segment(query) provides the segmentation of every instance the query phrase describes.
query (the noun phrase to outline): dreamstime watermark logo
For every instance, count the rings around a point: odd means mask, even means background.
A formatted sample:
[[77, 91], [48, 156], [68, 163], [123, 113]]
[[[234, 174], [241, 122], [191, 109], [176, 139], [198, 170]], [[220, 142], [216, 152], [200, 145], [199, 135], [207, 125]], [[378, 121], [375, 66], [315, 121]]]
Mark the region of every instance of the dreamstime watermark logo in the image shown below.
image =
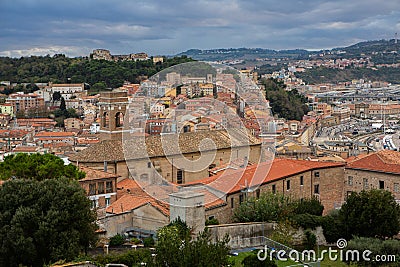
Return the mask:
[[[142, 83], [131, 100], [126, 110], [122, 134], [124, 155], [130, 174], [144, 191], [161, 202], [169, 202], [169, 197], [173, 192], [190, 191], [204, 195], [204, 205], [225, 199], [226, 195], [234, 186], [252, 192], [263, 182], [273, 162], [275, 149], [275, 125], [269, 104], [261, 87], [254, 82], [253, 77], [225, 65], [205, 62], [191, 62], [173, 66], [158, 73]], [[200, 183], [194, 184], [198, 179], [213, 177], [206, 185]], [[252, 169], [246, 172], [248, 166]]]
[[337, 249], [330, 247], [327, 249], [321, 250], [319, 253], [314, 250], [305, 250], [301, 252], [295, 250], [291, 250], [288, 252], [285, 250], [278, 250], [274, 248], [266, 246], [264, 249], [258, 251], [257, 256], [260, 261], [264, 261], [268, 258], [271, 260], [278, 259], [276, 260], [283, 261], [292, 260], [296, 262], [318, 262], [328, 258], [331, 261], [354, 262], [358, 262], [362, 261], [369, 262], [396, 262], [396, 255], [373, 255], [372, 251], [367, 249], [362, 251], [350, 249], [345, 249], [348, 245], [346, 239], [340, 238], [342, 239], [337, 240], [336, 245]]

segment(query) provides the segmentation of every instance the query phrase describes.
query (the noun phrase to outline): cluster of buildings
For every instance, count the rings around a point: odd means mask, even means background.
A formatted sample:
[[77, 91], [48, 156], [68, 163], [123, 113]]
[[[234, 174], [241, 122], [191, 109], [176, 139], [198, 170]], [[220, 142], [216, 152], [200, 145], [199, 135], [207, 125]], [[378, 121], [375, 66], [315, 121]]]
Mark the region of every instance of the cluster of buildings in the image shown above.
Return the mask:
[[[200, 227], [207, 220], [216, 219], [221, 223], [232, 223], [234, 209], [249, 197], [257, 197], [266, 192], [277, 193], [300, 199], [315, 197], [325, 206], [324, 213], [340, 208], [351, 193], [373, 188], [388, 190], [400, 201], [400, 191], [398, 177], [400, 173], [400, 152], [387, 150], [373, 152], [360, 142], [347, 139], [325, 139], [322, 144], [316, 144], [316, 133], [323, 128], [347, 124], [353, 117], [366, 118], [381, 114], [397, 116], [400, 111], [399, 104], [349, 101], [334, 104], [322, 100], [318, 92], [310, 96], [310, 111], [301, 121], [272, 118], [269, 103], [255, 82], [257, 75], [250, 71], [243, 71], [236, 74], [218, 71], [197, 76], [168, 72], [162, 81], [151, 79], [138, 84], [126, 84], [120, 88], [93, 96], [87, 96], [84, 84], [48, 84], [31, 94], [20, 93], [9, 95], [4, 104], [0, 104], [0, 148], [3, 156], [15, 153], [53, 153], [78, 166], [87, 175], [80, 182], [98, 215], [98, 223], [102, 234], [107, 238], [121, 232], [140, 237], [155, 235], [156, 231], [177, 216], [185, 216], [186, 220]], [[57, 104], [56, 94], [63, 97], [67, 108], [74, 108], [82, 117], [65, 119], [63, 128], [56, 127], [56, 120], [49, 118], [15, 119], [17, 112], [45, 109]], [[107, 51], [95, 50], [98, 57], [103, 56], [108, 60], [114, 60]], [[356, 147], [359, 152], [355, 155], [348, 152]]]
[[[340, 208], [351, 193], [373, 188], [391, 191], [400, 202], [400, 191], [398, 177], [400, 173], [400, 152], [385, 150], [379, 152], [369, 153], [343, 160], [328, 158], [295, 159], [282, 157], [276, 158], [271, 162], [260, 162], [259, 158], [262, 142], [247, 132], [237, 132], [233, 147], [225, 130], [212, 130], [181, 133], [176, 144], [168, 140], [174, 140], [175, 134], [168, 135], [166, 143], [172, 148], [164, 148], [159, 135], [148, 136], [144, 139], [121, 140], [117, 128], [108, 126], [107, 139], [71, 156], [69, 160], [91, 175], [80, 181], [99, 213], [99, 224], [105, 236], [111, 236], [117, 233], [128, 233], [135, 236], [153, 236], [159, 228], [167, 224], [177, 214], [176, 203], [196, 203], [195, 209], [199, 212], [186, 214], [200, 214], [201, 220], [216, 219], [221, 223], [232, 223], [234, 209], [249, 197], [257, 197], [266, 192], [277, 193], [301, 199], [315, 197], [319, 199], [325, 208], [324, 213]], [[204, 138], [210, 138], [218, 146], [201, 151], [215, 155], [208, 168], [192, 169], [187, 164], [185, 169], [177, 168], [173, 162], [179, 160], [179, 156], [174, 153], [174, 147], [178, 145], [182, 148], [183, 157], [195, 161], [200, 158], [199, 145]], [[245, 134], [251, 141], [249, 154], [245, 152], [239, 141], [244, 139]], [[148, 154], [135, 153], [131, 151], [141, 145], [147, 146]]]
[[[66, 109], [75, 109], [77, 113], [85, 115], [86, 123], [92, 123], [95, 118], [88, 115], [95, 113], [97, 108], [96, 104], [100, 95], [89, 96], [86, 91], [84, 84], [56, 84], [51, 83], [44, 85], [42, 85], [40, 89], [32, 93], [27, 93], [19, 92], [8, 95], [5, 99], [5, 103], [0, 104], [0, 114], [8, 114], [10, 118], [17, 117], [36, 117], [36, 118], [45, 116], [50, 111], [59, 108], [61, 98], [63, 98], [65, 103]], [[57, 92], [59, 97], [55, 99]]]
[[[112, 55], [109, 50], [105, 49], [95, 49], [90, 55], [89, 57], [96, 60], [118, 61], [138, 61], [149, 60], [150, 58], [147, 53], [142, 52], [138, 53], [134, 53], [125, 55]], [[154, 56], [152, 57], [153, 63], [163, 62], [164, 61], [164, 57], [160, 56]]]
[[[205, 122], [211, 123], [206, 113], [197, 117], [202, 110], [206, 112], [211, 106], [207, 106], [214, 98], [195, 98], [184, 101], [190, 108], [187, 122], [195, 120], [179, 134], [173, 130], [165, 132], [161, 129], [155, 131], [157, 120], [169, 120], [159, 115], [171, 106], [178, 105], [179, 96], [170, 98], [169, 107], [164, 109], [155, 108], [149, 123], [146, 129], [154, 129], [147, 132], [133, 134], [129, 140], [121, 139], [120, 125], [111, 123], [119, 112], [130, 112], [121, 105], [121, 98], [126, 96], [120, 92], [114, 92], [109, 95], [105, 111], [111, 120], [100, 125], [101, 141], [69, 157], [71, 162], [86, 170], [97, 170], [97, 176], [92, 178], [88, 176], [81, 182], [87, 189], [88, 195], [99, 213], [99, 224], [105, 236], [111, 236], [117, 233], [128, 233], [135, 236], [152, 236], [161, 227], [177, 216], [176, 203], [198, 203], [193, 208], [199, 211], [185, 214], [197, 214], [196, 221], [204, 221], [208, 219], [216, 219], [221, 223], [232, 223], [234, 209], [249, 197], [258, 197], [265, 192], [279, 193], [296, 198], [317, 197], [325, 207], [324, 213], [340, 208], [350, 193], [372, 188], [390, 190], [400, 202], [399, 183], [396, 178], [400, 173], [399, 152], [386, 150], [378, 152], [365, 151], [362, 155], [345, 159], [338, 157], [318, 157], [310, 150], [303, 150], [299, 143], [304, 144], [311, 139], [323, 116], [327, 113], [341, 121], [347, 121], [350, 117], [350, 110], [341, 110], [322, 104], [316, 107], [314, 117], [310, 115], [302, 121], [275, 120], [277, 140], [276, 158], [269, 163], [259, 161], [263, 142], [262, 135], [254, 135], [249, 129], [228, 135], [226, 125], [220, 128], [206, 127], [202, 128]], [[184, 168], [175, 167], [182, 157], [194, 162], [201, 158], [201, 154], [213, 159], [206, 168], [198, 168], [188, 165]], [[212, 148], [205, 147], [200, 154], [201, 142], [205, 138], [211, 139], [216, 146]], [[235, 98], [220, 92], [222, 97], [229, 99], [227, 106], [238, 107], [235, 103]], [[250, 140], [250, 150], [246, 152], [240, 140]], [[295, 156], [287, 152], [294, 147], [300, 152]], [[148, 152], [144, 155], [136, 148], [145, 146]], [[182, 154], [178, 155], [175, 149], [178, 145]], [[242, 120], [249, 119], [251, 115], [243, 115]], [[113, 98], [119, 99], [118, 103], [113, 104]], [[104, 191], [108, 182], [109, 192]], [[177, 119], [175, 131], [179, 124]], [[302, 152], [305, 156], [299, 157]]]

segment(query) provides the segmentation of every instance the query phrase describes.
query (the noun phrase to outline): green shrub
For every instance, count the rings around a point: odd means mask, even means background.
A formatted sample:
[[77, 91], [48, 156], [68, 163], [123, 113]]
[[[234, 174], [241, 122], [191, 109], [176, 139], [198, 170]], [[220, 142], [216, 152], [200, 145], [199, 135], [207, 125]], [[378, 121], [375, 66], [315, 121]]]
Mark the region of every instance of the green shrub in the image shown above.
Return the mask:
[[142, 241], [140, 239], [136, 238], [132, 238], [131, 237], [130, 242], [136, 245], [141, 243]]
[[125, 239], [122, 235], [118, 234], [110, 238], [110, 240], [109, 245], [112, 246], [118, 246], [124, 244], [125, 240]]
[[291, 217], [291, 219], [296, 225], [301, 227], [304, 229], [314, 229], [319, 226], [322, 226], [323, 224], [323, 217], [309, 214], [307, 213], [303, 214], [296, 214]]
[[[392, 255], [396, 255], [395, 261], [389, 262], [376, 262], [378, 261], [373, 262], [373, 265], [368, 261], [364, 261], [364, 257], [360, 256], [360, 262], [357, 262], [358, 265], [362, 266], [398, 266], [398, 262], [400, 261], [400, 240], [383, 240], [376, 238], [356, 237], [351, 240], [348, 243], [344, 253], [345, 254], [347, 250], [356, 250], [360, 252], [360, 255], [362, 255], [362, 252], [368, 250], [372, 252], [368, 257], [373, 260], [377, 255], [386, 255], [384, 256]], [[345, 259], [348, 264], [350, 259]]]
[[305, 248], [305, 249], [310, 250], [314, 249], [317, 240], [316, 235], [309, 230], [306, 230], [304, 234], [305, 234], [304, 242]]
[[324, 207], [319, 200], [314, 197], [310, 199], [302, 199], [296, 202], [296, 206], [294, 212], [297, 214], [309, 214], [318, 216], [322, 216], [322, 215], [324, 208]]
[[339, 213], [335, 212], [323, 217], [322, 221], [322, 225], [323, 231], [325, 238], [328, 243], [335, 243], [338, 239], [343, 238], [343, 231], [338, 214]]
[[297, 230], [293, 225], [292, 221], [287, 220], [285, 221], [280, 221], [276, 226], [270, 238], [275, 241], [283, 244], [287, 246], [292, 246], [294, 242], [294, 238], [293, 237]]
[[143, 243], [145, 247], [153, 247], [155, 243], [154, 239], [151, 237], [147, 237], [143, 239]]
[[214, 218], [206, 220], [205, 224], [206, 226], [209, 225], [219, 225], [219, 223], [218, 219]]

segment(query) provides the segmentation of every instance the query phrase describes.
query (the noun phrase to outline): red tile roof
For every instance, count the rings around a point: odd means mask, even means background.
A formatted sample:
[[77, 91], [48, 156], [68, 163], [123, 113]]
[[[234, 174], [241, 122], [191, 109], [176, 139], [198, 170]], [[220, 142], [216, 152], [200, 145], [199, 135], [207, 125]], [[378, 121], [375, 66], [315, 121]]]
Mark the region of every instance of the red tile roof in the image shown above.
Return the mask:
[[34, 136], [37, 138], [40, 137], [68, 137], [77, 135], [73, 132], [51, 132], [43, 131], [38, 133]]
[[28, 134], [28, 131], [22, 130], [2, 130], [4, 129], [0, 130], [0, 137], [13, 138], [21, 138]]
[[383, 150], [381, 151], [358, 158], [353, 158], [348, 161], [346, 168], [351, 169], [369, 170], [372, 171], [390, 173], [400, 174], [400, 152], [393, 151], [389, 150]]
[[15, 148], [14, 147], [13, 152], [36, 152], [39, 148], [36, 146], [19, 146]]
[[100, 170], [96, 170], [91, 168], [80, 166], [79, 169], [84, 172], [86, 173], [86, 174], [85, 178], [78, 180], [81, 181], [87, 181], [94, 180], [111, 178], [115, 178], [120, 177], [119, 175], [107, 172], [102, 171]]
[[214, 176], [205, 179], [190, 183], [187, 185], [202, 184], [206, 184], [214, 189], [215, 189], [226, 194], [231, 194], [240, 191], [245, 188], [256, 186], [285, 178], [308, 171], [319, 169], [345, 166], [345, 163], [329, 162], [323, 162], [302, 160], [282, 159], [275, 159], [271, 165], [268, 163], [263, 163], [235, 170], [229, 169]]
[[162, 203], [147, 195], [147, 196], [136, 195], [130, 194], [126, 194], [121, 197], [114, 202], [114, 203], [107, 207], [106, 212], [109, 213], [118, 214], [130, 211], [136, 209], [145, 205], [149, 204], [160, 211], [162, 213], [166, 216], [169, 216], [169, 207], [166, 205]]
[[[106, 209], [106, 212], [109, 213], [117, 214], [129, 211], [138, 208], [147, 204], [151, 205], [167, 216], [169, 216], [169, 203], [164, 202], [156, 199], [143, 190], [139, 184], [135, 180], [131, 179], [125, 179], [117, 184], [118, 195], [118, 199]], [[201, 188], [197, 189], [193, 189], [198, 193], [204, 194], [204, 201], [206, 209], [210, 209], [217, 206], [226, 205], [226, 202], [215, 195], [205, 188]]]

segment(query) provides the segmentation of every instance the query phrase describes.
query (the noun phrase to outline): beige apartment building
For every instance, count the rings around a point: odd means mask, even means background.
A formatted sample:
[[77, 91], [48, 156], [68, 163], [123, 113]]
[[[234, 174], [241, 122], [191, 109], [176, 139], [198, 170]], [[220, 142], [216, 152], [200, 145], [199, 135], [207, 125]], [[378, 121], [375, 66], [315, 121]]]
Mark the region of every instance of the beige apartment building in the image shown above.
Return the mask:
[[43, 98], [38, 95], [33, 93], [25, 94], [23, 92], [19, 92], [14, 94], [10, 94], [8, 98], [6, 99], [6, 103], [12, 104], [12, 108], [14, 113], [21, 112], [25, 112], [32, 109], [37, 109], [44, 108], [45, 106], [44, 98]]

